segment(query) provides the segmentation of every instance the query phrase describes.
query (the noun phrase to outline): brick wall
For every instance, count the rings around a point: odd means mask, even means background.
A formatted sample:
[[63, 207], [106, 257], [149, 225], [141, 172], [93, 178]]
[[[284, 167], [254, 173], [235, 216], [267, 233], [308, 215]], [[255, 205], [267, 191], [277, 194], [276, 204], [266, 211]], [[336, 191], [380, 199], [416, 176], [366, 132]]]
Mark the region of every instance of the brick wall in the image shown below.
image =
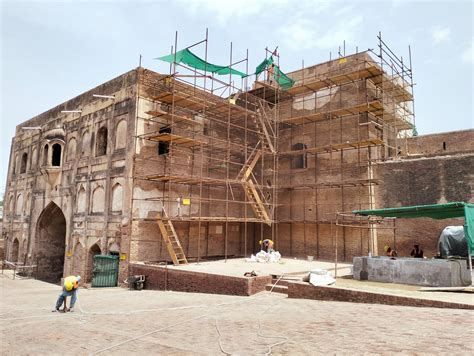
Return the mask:
[[146, 275], [145, 289], [165, 290], [218, 294], [248, 296], [265, 290], [265, 286], [271, 282], [272, 276], [244, 277], [236, 277], [195, 272], [173, 269], [166, 269], [165, 267], [136, 264], [129, 264], [130, 271], [130, 275]]
[[381, 304], [409, 306], [422, 307], [450, 308], [465, 309], [474, 309], [474, 305], [446, 302], [433, 300], [423, 299], [385, 294], [369, 292], [344, 288], [339, 288], [332, 286], [320, 286], [316, 287], [307, 283], [288, 283], [288, 297], [292, 298], [313, 299], [317, 300], [334, 301], [358, 303]]
[[[423, 158], [397, 161], [378, 164], [375, 169], [375, 176], [384, 182], [378, 187], [377, 199], [376, 203], [379, 208], [442, 203], [461, 201], [474, 203], [474, 155], [457, 155], [432, 158]], [[421, 219], [398, 219], [396, 223], [396, 247], [400, 256], [408, 256], [414, 244], [419, 244], [429, 258], [439, 252], [437, 247], [439, 236], [444, 227], [451, 225], [463, 225], [463, 219], [432, 220], [427, 218]], [[378, 232], [379, 248], [379, 254], [383, 254], [383, 246], [387, 242], [394, 246], [393, 233], [387, 230]]]

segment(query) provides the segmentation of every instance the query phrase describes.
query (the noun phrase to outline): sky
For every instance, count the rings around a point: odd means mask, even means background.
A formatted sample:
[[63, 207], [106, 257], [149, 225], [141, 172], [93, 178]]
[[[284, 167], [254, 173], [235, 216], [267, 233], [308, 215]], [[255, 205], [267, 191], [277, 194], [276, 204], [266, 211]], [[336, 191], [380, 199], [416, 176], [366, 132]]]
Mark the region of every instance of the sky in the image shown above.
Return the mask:
[[[381, 31], [383, 39], [398, 56], [408, 60], [408, 46], [411, 45], [417, 130], [420, 135], [473, 128], [473, 66], [474, 62], [473, 1], [432, 1], [376, 0], [372, 1], [306, 0], [178, 0], [90, 1], [86, 0], [42, 1], [0, 0], [1, 35], [0, 60], [1, 99], [0, 194], [5, 188], [11, 140], [17, 125], [79, 94], [138, 66], [142, 54], [142, 66], [163, 73], [169, 72], [168, 65], [152, 59], [169, 53], [178, 30], [178, 50], [205, 38], [206, 27], [209, 31], [208, 62], [228, 65], [231, 41], [234, 60], [244, 58], [248, 48], [250, 68], [254, 68], [265, 56], [265, 47], [279, 49], [281, 69], [285, 72], [300, 69], [303, 62], [307, 66], [334, 58], [345, 40], [347, 54], [377, 47], [377, 34]], [[204, 56], [204, 46], [194, 48], [197, 55]]]

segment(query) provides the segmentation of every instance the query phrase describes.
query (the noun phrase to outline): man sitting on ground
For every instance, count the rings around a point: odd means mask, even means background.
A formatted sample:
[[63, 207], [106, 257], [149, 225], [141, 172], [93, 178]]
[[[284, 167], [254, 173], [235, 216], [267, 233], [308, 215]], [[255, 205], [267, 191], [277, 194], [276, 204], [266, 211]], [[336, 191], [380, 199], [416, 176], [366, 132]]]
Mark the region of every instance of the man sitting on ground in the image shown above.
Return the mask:
[[417, 258], [423, 258], [424, 256], [423, 250], [419, 248], [419, 245], [414, 245], [414, 249], [411, 252], [411, 256]]

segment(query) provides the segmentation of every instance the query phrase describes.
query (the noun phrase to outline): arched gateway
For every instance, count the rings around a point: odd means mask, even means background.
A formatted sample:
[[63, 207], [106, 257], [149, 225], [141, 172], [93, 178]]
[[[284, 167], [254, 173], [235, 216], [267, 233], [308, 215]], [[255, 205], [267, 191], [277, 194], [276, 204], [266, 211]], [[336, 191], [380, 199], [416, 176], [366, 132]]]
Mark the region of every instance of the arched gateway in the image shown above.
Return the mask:
[[48, 205], [39, 216], [36, 231], [36, 243], [35, 254], [38, 265], [37, 278], [41, 280], [53, 283], [58, 283], [63, 275], [65, 253], [66, 227], [66, 220], [62, 211], [55, 203], [51, 202]]

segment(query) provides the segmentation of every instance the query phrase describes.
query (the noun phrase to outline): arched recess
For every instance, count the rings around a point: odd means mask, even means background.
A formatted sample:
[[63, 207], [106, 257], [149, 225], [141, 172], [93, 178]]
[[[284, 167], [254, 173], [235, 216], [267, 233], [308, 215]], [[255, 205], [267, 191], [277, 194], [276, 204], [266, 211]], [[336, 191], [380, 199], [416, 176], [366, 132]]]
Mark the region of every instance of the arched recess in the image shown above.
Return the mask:
[[36, 168], [37, 160], [37, 151], [36, 147], [35, 147], [32, 152], [30, 165], [30, 169], [33, 170]]
[[112, 212], [122, 212], [123, 206], [123, 191], [122, 186], [118, 183], [117, 183], [113, 186], [112, 191], [112, 204], [111, 208]]
[[25, 204], [25, 208], [24, 210], [26, 215], [29, 215], [30, 211], [31, 204], [30, 199], [31, 201], [31, 196], [29, 192], [26, 197], [26, 199], [24, 203]]
[[71, 273], [73, 275], [79, 275], [83, 276], [85, 271], [84, 272], [85, 264], [85, 258], [86, 254], [85, 251], [85, 247], [82, 246], [80, 242], [77, 242], [77, 243], [74, 248], [73, 255], [73, 267]]
[[23, 152], [21, 159], [20, 174], [26, 173], [27, 168], [28, 156], [26, 152], [24, 154]]
[[22, 195], [21, 193], [17, 195], [16, 206], [15, 215], [21, 215], [23, 211], [23, 204], [24, 200], [23, 197], [23, 193]]
[[12, 173], [15, 174], [19, 172], [17, 172], [18, 166], [18, 154], [16, 154], [14, 158], [13, 165]]
[[13, 241], [10, 253], [9, 260], [12, 262], [18, 262], [19, 258], [19, 241], [16, 237]]
[[77, 147], [77, 142], [75, 138], [71, 138], [68, 143], [67, 150], [67, 160], [70, 161], [75, 159]]
[[65, 250], [66, 232], [66, 220], [62, 211], [55, 203], [50, 202], [40, 215], [37, 223], [35, 248], [38, 267], [37, 272], [37, 278], [41, 280], [53, 283], [58, 283], [63, 275]]
[[48, 166], [49, 164], [49, 146], [50, 145], [46, 144], [43, 149], [42, 165], [44, 166]]
[[101, 254], [101, 250], [97, 243], [96, 243], [89, 249], [87, 263], [86, 274], [85, 278], [86, 282], [91, 282], [92, 280], [93, 272], [92, 274], [93, 268], [93, 259], [95, 255], [99, 255]]
[[91, 208], [92, 213], [100, 213], [104, 212], [105, 198], [105, 192], [103, 187], [102, 186], [98, 186], [93, 192], [92, 197], [92, 210]]
[[54, 143], [52, 146], [52, 155], [51, 162], [52, 166], [57, 166], [57, 167], [61, 166], [62, 156], [62, 148], [61, 144], [57, 143]]
[[85, 213], [86, 211], [86, 192], [84, 188], [84, 187], [81, 186], [78, 192], [76, 203], [77, 201], [76, 212], [79, 213]]
[[127, 124], [126, 120], [121, 120], [117, 125], [116, 129], [115, 144], [115, 149], [119, 149], [124, 148], [126, 147], [127, 133]]
[[101, 156], [106, 155], [107, 151], [108, 133], [108, 129], [104, 126], [103, 126], [98, 130], [97, 135], [96, 156]]
[[84, 157], [89, 155], [90, 149], [90, 135], [89, 131], [85, 131], [82, 135], [81, 146], [81, 156]]
[[13, 195], [11, 195], [8, 202], [8, 211], [12, 214], [14, 210], [13, 211], [14, 207], [14, 199]]

